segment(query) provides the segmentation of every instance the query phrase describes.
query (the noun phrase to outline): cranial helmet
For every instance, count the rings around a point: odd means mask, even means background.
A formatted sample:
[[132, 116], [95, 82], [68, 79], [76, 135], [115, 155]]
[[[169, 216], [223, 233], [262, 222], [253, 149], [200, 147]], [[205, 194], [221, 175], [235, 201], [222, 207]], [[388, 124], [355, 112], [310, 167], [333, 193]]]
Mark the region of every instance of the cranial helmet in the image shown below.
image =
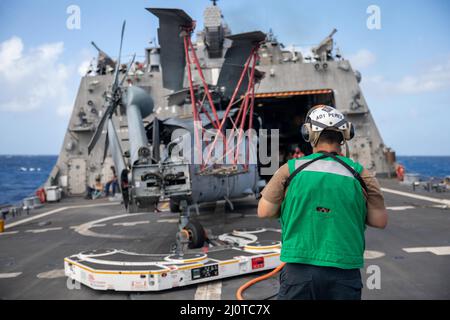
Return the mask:
[[323, 105], [317, 105], [309, 110], [306, 116], [305, 121], [301, 128], [301, 133], [303, 138], [306, 142], [310, 142], [313, 147], [316, 146], [321, 134], [325, 130], [331, 130], [341, 132], [343, 137], [343, 141], [351, 140], [354, 136], [354, 128], [351, 122], [347, 121], [342, 113], [331, 106]]

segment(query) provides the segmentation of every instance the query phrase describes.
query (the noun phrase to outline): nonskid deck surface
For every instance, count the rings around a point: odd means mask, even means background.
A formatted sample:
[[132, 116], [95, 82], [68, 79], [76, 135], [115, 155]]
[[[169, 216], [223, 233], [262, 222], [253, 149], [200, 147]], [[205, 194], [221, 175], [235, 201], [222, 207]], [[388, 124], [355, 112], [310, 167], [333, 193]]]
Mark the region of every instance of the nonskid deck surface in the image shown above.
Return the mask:
[[[64, 258], [83, 252], [112, 248], [119, 250], [109, 257], [110, 261], [149, 262], [167, 257], [177, 229], [177, 215], [165, 210], [160, 213], [150, 213], [126, 214], [120, 204], [106, 200], [93, 202], [79, 199], [70, 199], [59, 204], [49, 205], [35, 213], [5, 222], [7, 226], [22, 220], [37, 217], [9, 228], [0, 237], [0, 299], [235, 299], [235, 292], [245, 282], [255, 277], [255, 274], [224, 279], [158, 292], [128, 293], [111, 291], [97, 291], [83, 285], [79, 287], [71, 285], [64, 274]], [[366, 265], [361, 271], [364, 285], [363, 299], [450, 299], [450, 283], [444, 280], [450, 278], [450, 240], [448, 230], [450, 223], [450, 211], [438, 203], [391, 193], [385, 192], [386, 204], [390, 215], [389, 226], [384, 230], [366, 229]], [[230, 233], [236, 230], [263, 228], [280, 229], [278, 220], [259, 220], [256, 215], [256, 201], [249, 198], [236, 203], [235, 212], [225, 214], [225, 204], [220, 202], [215, 206], [206, 206], [201, 209], [202, 214], [197, 219], [215, 235]], [[278, 291], [278, 279], [275, 277], [251, 287], [246, 293], [248, 299], [259, 299], [271, 296]], [[414, 192], [406, 186], [398, 186], [394, 181], [381, 180], [382, 187], [440, 199], [448, 199], [448, 194]], [[226, 259], [226, 253], [211, 250], [205, 263]], [[377, 266], [381, 273], [381, 289], [373, 288], [373, 271]], [[154, 256], [130, 256], [122, 252], [161, 254]], [[261, 234], [259, 241], [272, 240], [271, 236], [264, 240]], [[39, 217], [51, 211], [57, 212]], [[129, 266], [119, 266], [125, 270]]]

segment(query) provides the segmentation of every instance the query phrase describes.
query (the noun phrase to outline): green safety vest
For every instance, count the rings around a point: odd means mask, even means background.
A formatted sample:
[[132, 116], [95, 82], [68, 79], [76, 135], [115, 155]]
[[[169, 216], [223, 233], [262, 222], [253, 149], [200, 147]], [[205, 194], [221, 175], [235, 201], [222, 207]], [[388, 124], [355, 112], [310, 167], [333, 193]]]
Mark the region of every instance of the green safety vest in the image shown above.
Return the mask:
[[[363, 257], [365, 246], [364, 234], [367, 208], [362, 186], [349, 170], [332, 158], [324, 158], [311, 164], [301, 171], [292, 179], [281, 207], [281, 214], [280, 219], [282, 230], [282, 238], [281, 261], [289, 263], [299, 263], [348, 269], [362, 268], [364, 263]], [[294, 172], [296, 168], [322, 155], [319, 152], [302, 158], [289, 160], [288, 164], [290, 175]], [[360, 175], [364, 167], [348, 158], [339, 156], [337, 156]]]

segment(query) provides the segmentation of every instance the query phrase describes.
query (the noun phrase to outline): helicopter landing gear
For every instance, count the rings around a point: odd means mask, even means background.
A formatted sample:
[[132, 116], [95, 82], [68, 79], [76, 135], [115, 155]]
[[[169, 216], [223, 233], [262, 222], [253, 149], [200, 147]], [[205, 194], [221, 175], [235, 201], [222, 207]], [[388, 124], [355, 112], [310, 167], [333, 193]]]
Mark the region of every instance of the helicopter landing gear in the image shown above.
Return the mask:
[[176, 243], [174, 246], [173, 251], [179, 254], [183, 254], [186, 250], [186, 248], [193, 249], [197, 249], [202, 247], [207, 239], [205, 230], [201, 224], [197, 220], [190, 218], [190, 206], [186, 206], [187, 202], [183, 199], [180, 203], [181, 210], [179, 222], [178, 226], [179, 230], [176, 237]]
[[203, 227], [197, 220], [191, 219], [183, 230], [187, 232], [189, 242], [188, 244], [188, 248], [191, 249], [202, 248], [206, 240], [206, 235], [205, 231]]
[[169, 208], [171, 212], [175, 213], [179, 213], [180, 211], [180, 203], [174, 199], [171, 198], [169, 202]]
[[226, 210], [230, 211], [234, 211], [234, 206], [230, 199], [228, 197], [224, 197], [225, 201], [225, 206]]
[[135, 200], [131, 200], [128, 204], [127, 211], [129, 213], [137, 213], [139, 210]]

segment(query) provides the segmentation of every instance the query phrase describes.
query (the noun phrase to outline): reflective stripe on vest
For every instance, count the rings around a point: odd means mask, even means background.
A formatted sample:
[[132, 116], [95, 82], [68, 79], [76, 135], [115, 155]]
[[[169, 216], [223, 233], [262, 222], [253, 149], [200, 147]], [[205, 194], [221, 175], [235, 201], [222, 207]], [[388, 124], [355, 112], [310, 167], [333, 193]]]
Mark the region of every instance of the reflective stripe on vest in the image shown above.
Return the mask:
[[[335, 161], [325, 160], [319, 160], [315, 162], [306, 167], [306, 168], [302, 170], [305, 171], [331, 173], [344, 176], [351, 177], [355, 178], [354, 177], [349, 170], [348, 170], [339, 163]], [[296, 160], [295, 165], [295, 169], [306, 163], [312, 161], [310, 160]]]

